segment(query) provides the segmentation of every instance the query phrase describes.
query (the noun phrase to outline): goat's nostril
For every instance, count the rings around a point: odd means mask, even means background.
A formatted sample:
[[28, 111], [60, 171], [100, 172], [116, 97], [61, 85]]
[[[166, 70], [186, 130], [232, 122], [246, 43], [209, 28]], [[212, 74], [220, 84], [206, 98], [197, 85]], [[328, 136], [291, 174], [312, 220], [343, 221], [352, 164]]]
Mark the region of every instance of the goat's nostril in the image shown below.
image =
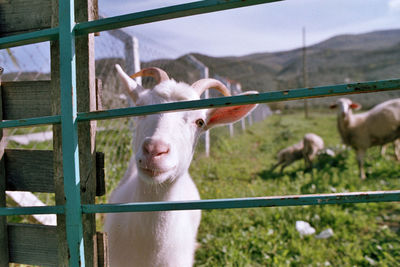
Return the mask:
[[160, 140], [147, 139], [143, 144], [143, 146], [142, 148], [145, 155], [153, 157], [162, 156], [169, 153], [170, 151], [170, 146], [162, 141]]
[[161, 148], [158, 152], [156, 156], [162, 156], [164, 154], [168, 154], [169, 152], [169, 147], [164, 147], [166, 148]]

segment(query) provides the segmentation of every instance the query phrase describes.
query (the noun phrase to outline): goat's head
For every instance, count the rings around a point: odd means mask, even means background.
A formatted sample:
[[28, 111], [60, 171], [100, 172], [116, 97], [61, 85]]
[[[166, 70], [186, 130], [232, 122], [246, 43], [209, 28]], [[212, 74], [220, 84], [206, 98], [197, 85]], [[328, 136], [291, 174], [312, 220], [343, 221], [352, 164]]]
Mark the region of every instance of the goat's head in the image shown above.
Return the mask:
[[335, 103], [330, 106], [331, 109], [336, 108], [338, 108], [338, 115], [343, 117], [344, 118], [350, 113], [352, 109], [357, 110], [359, 110], [361, 107], [362, 106], [358, 103], [354, 102], [351, 100], [347, 98], [340, 98]]
[[[173, 180], [187, 172], [193, 155], [195, 145], [200, 135], [207, 130], [215, 126], [236, 121], [247, 115], [257, 105], [252, 104], [247, 105], [208, 109], [162, 113], [136, 117], [134, 148], [139, 175], [145, 181], [154, 184], [159, 184]], [[230, 96], [229, 90], [219, 81], [212, 79], [202, 79], [190, 85], [169, 79], [167, 74], [163, 70], [156, 68], [147, 68], [133, 75], [129, 76], [122, 70], [120, 66], [116, 65], [117, 72], [122, 80], [126, 92], [137, 106], [157, 104], [179, 101], [198, 100], [204, 91], [211, 88], [215, 88], [225, 96]], [[152, 89], [145, 89], [132, 79], [139, 76], [153, 76], [159, 83]], [[254, 91], [246, 93], [258, 93]]]

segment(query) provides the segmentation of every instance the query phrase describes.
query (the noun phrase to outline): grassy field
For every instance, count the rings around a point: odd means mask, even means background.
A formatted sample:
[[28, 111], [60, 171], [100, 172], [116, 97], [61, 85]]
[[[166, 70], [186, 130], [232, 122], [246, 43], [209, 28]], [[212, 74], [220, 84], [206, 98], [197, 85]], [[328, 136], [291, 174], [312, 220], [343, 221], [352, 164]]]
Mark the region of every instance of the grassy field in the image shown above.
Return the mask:
[[[369, 266], [375, 264], [379, 266], [397, 266], [400, 261], [400, 203], [374, 203], [370, 204], [325, 205], [321, 206], [262, 208], [204, 211], [198, 237], [200, 247], [196, 254], [196, 266]], [[275, 159], [277, 151], [298, 141], [306, 132], [314, 132], [324, 139], [326, 146], [336, 148], [341, 143], [336, 128], [335, 115], [315, 113], [307, 121], [302, 113], [279, 116], [274, 115], [262, 122], [254, 125], [245, 132], [232, 139], [224, 135], [218, 135], [218, 131], [214, 131], [211, 158], [206, 158], [200, 153], [196, 154], [191, 167], [191, 174], [199, 188], [202, 199], [324, 193], [400, 189], [400, 165], [392, 159], [380, 158], [379, 147], [368, 150], [367, 165], [367, 181], [361, 181], [358, 177], [358, 171], [353, 150], [343, 150], [340, 157], [327, 161], [319, 161], [311, 172], [304, 173], [304, 161], [299, 161], [285, 169], [283, 175], [269, 170]], [[315, 228], [317, 233], [329, 228], [333, 229], [334, 235], [327, 239], [317, 239], [313, 236], [302, 236], [294, 229], [297, 220], [307, 221]], [[387, 156], [394, 157], [391, 149]]]
[[[358, 171], [353, 150], [343, 149], [340, 145], [340, 139], [336, 129], [336, 119], [334, 115], [317, 112], [312, 113], [310, 119], [305, 120], [302, 112], [270, 116], [265, 121], [254, 124], [243, 133], [237, 124], [234, 138], [230, 138], [226, 126], [211, 130], [211, 157], [205, 158], [203, 151], [203, 144], [199, 143], [191, 167], [190, 172], [199, 189], [202, 199], [227, 198], [344, 192], [400, 189], [400, 166], [393, 158], [393, 147], [388, 148], [388, 159], [382, 158], [378, 147], [369, 150], [366, 160], [367, 180], [361, 181], [358, 177]], [[195, 266], [394, 266], [399, 266], [400, 258], [400, 203], [373, 203], [367, 204], [261, 208], [203, 211], [198, 237], [199, 247], [196, 254]], [[104, 129], [97, 134], [97, 150], [105, 152], [107, 195], [98, 199], [98, 203], [104, 203], [126, 169], [131, 151], [131, 134], [128, 129], [128, 120], [112, 120], [99, 123], [99, 127]], [[340, 155], [335, 158], [320, 160], [311, 172], [304, 172], [304, 161], [299, 161], [286, 168], [282, 175], [269, 169], [275, 163], [277, 151], [300, 140], [306, 132], [313, 132], [321, 136], [327, 146], [341, 151]], [[314, 235], [301, 237], [295, 228], [297, 220], [308, 221], [316, 230], [316, 234], [329, 228], [333, 230], [333, 236], [327, 239], [316, 239]], [[102, 229], [103, 215], [98, 214], [98, 230]], [[35, 144], [35, 149], [39, 145], [45, 148], [51, 144]], [[21, 219], [10, 217], [9, 221], [20, 221]]]

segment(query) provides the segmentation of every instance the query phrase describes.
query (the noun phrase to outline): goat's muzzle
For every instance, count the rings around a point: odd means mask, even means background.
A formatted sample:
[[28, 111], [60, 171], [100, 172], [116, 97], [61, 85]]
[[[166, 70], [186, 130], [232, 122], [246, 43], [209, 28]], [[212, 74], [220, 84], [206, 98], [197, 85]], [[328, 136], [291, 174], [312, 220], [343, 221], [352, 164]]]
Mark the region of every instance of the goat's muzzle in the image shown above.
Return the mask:
[[170, 149], [171, 149], [170, 145], [159, 139], [146, 138], [142, 145], [142, 151], [141, 155], [138, 159], [138, 167], [149, 176], [156, 176], [162, 173], [169, 171], [170, 169], [166, 163], [168, 161], [168, 157], [170, 153]]

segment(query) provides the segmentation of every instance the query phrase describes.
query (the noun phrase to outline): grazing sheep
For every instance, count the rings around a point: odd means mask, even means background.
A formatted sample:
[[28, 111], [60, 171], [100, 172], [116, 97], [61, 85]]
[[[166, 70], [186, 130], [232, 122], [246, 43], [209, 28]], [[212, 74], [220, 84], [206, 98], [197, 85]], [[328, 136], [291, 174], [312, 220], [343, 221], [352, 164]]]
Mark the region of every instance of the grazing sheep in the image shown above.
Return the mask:
[[[200, 135], [211, 127], [236, 121], [247, 115], [257, 105], [255, 104], [210, 109], [194, 110], [146, 115], [136, 117], [134, 145], [134, 153], [124, 177], [112, 194], [109, 203], [200, 200], [198, 191], [188, 172], [194, 151], [195, 145]], [[165, 211], [122, 213], [111, 213], [106, 216], [104, 228], [108, 235], [109, 243], [110, 266], [114, 267], [123, 266], [165, 266], [178, 267], [192, 266], [195, 252], [197, 230], [200, 222], [201, 213], [198, 209], [187, 211]], [[219, 81], [212, 79], [203, 79], [189, 85], [171, 80], [163, 70], [156, 68], [147, 68], [129, 77], [119, 65], [115, 66], [127, 93], [136, 105], [140, 106], [190, 100], [199, 100], [202, 92], [213, 87], [226, 96], [230, 95], [226, 87]], [[152, 89], [145, 89], [139, 85], [132, 79], [140, 76], [152, 76], [158, 80], [158, 84]]]
[[323, 139], [319, 136], [315, 134], [311, 133], [309, 133], [304, 136], [303, 141], [303, 149], [302, 151], [306, 166], [307, 170], [312, 168], [312, 162], [315, 158], [317, 156], [318, 152], [324, 149], [324, 143]]
[[302, 140], [295, 144], [279, 151], [277, 157], [278, 161], [271, 169], [272, 172], [277, 166], [282, 165], [279, 173], [282, 173], [285, 167], [289, 166], [291, 164], [295, 161], [304, 158], [307, 170], [312, 167], [312, 162], [319, 151], [324, 148], [324, 143], [321, 137], [313, 133], [309, 133], [304, 136]]
[[370, 110], [366, 112], [358, 114], [353, 114], [352, 109], [358, 110], [362, 106], [346, 98], [341, 98], [337, 100], [336, 104], [331, 105], [331, 109], [338, 107], [337, 120], [337, 126], [343, 143], [355, 149], [359, 168], [359, 175], [361, 179], [365, 179], [366, 177], [364, 169], [364, 157], [367, 149], [373, 146], [384, 145], [395, 140], [400, 137], [400, 99], [393, 99], [379, 104]]

